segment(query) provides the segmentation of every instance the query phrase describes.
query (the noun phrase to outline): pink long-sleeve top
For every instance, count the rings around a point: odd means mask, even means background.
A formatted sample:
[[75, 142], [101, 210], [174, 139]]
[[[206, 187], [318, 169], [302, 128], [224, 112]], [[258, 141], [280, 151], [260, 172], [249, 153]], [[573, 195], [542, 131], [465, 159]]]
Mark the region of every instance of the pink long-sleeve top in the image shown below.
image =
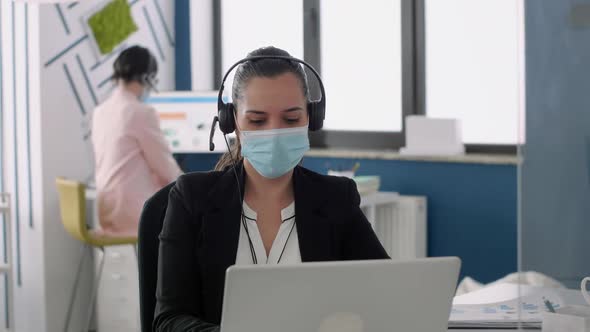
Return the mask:
[[98, 215], [101, 228], [98, 234], [121, 236], [137, 235], [139, 219], [144, 202], [159, 189], [176, 179], [182, 172], [173, 158], [169, 147], [160, 129], [158, 116], [154, 109], [140, 102], [136, 96], [119, 86], [109, 98], [94, 110], [92, 123], [92, 140], [95, 156], [95, 171], [98, 206]]

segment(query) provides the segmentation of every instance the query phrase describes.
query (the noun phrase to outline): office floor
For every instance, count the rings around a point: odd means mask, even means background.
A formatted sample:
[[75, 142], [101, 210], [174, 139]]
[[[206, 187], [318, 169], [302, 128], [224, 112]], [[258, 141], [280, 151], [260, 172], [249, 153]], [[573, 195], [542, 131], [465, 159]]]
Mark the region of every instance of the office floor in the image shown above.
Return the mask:
[[131, 246], [117, 246], [106, 249], [107, 260], [105, 264], [98, 295], [96, 312], [97, 332], [115, 331], [119, 332], [136, 331], [140, 331], [139, 316], [139, 304], [137, 263], [135, 255]]

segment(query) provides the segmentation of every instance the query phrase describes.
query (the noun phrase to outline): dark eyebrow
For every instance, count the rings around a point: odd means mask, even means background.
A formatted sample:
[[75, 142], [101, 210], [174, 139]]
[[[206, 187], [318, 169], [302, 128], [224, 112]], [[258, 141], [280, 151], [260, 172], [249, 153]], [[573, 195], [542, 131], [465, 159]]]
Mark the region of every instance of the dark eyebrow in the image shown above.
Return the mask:
[[245, 113], [263, 114], [265, 114], [267, 113], [263, 111], [253, 110], [246, 110]]
[[291, 107], [293, 108], [289, 108], [285, 110], [282, 111], [284, 112], [291, 112], [298, 111], [302, 111], [304, 110], [300, 107]]
[[[284, 110], [281, 112], [290, 112], [299, 111], [303, 111], [303, 109], [302, 108], [297, 106], [298, 107], [292, 107]], [[245, 113], [252, 113], [260, 115], [266, 114], [266, 112], [257, 110], [246, 110]]]

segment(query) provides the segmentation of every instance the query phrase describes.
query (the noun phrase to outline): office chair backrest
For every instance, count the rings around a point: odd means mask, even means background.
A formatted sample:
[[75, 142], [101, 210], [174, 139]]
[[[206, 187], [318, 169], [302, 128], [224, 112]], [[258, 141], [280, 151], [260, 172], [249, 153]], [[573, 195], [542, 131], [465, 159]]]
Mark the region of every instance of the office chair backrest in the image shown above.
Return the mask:
[[80, 182], [75, 181], [62, 178], [56, 178], [56, 184], [59, 196], [59, 203], [62, 223], [66, 231], [73, 237], [83, 242], [87, 242], [89, 237], [88, 230], [86, 225], [85, 186]]
[[174, 186], [175, 181], [160, 190], [145, 202], [140, 218], [138, 236], [139, 289], [140, 299], [140, 310], [141, 332], [151, 332], [156, 302], [157, 267], [158, 265], [159, 235], [161, 231], [167, 207], [169, 190]]

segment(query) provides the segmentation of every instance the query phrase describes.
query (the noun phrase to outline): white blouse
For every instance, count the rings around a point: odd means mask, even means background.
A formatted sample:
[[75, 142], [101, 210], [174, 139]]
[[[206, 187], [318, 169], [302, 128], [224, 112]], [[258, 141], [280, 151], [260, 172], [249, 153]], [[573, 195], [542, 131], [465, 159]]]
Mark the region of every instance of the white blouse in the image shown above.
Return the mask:
[[[258, 264], [290, 264], [301, 263], [301, 259], [295, 217], [295, 201], [281, 211], [281, 217], [283, 221], [274, 240], [268, 258], [256, 221], [257, 217], [257, 213], [250, 208], [244, 201], [243, 203], [243, 210], [246, 223], [252, 244], [257, 258]], [[241, 221], [240, 222], [240, 232], [237, 255], [236, 256], [236, 265], [249, 265], [254, 263], [247, 234]]]

